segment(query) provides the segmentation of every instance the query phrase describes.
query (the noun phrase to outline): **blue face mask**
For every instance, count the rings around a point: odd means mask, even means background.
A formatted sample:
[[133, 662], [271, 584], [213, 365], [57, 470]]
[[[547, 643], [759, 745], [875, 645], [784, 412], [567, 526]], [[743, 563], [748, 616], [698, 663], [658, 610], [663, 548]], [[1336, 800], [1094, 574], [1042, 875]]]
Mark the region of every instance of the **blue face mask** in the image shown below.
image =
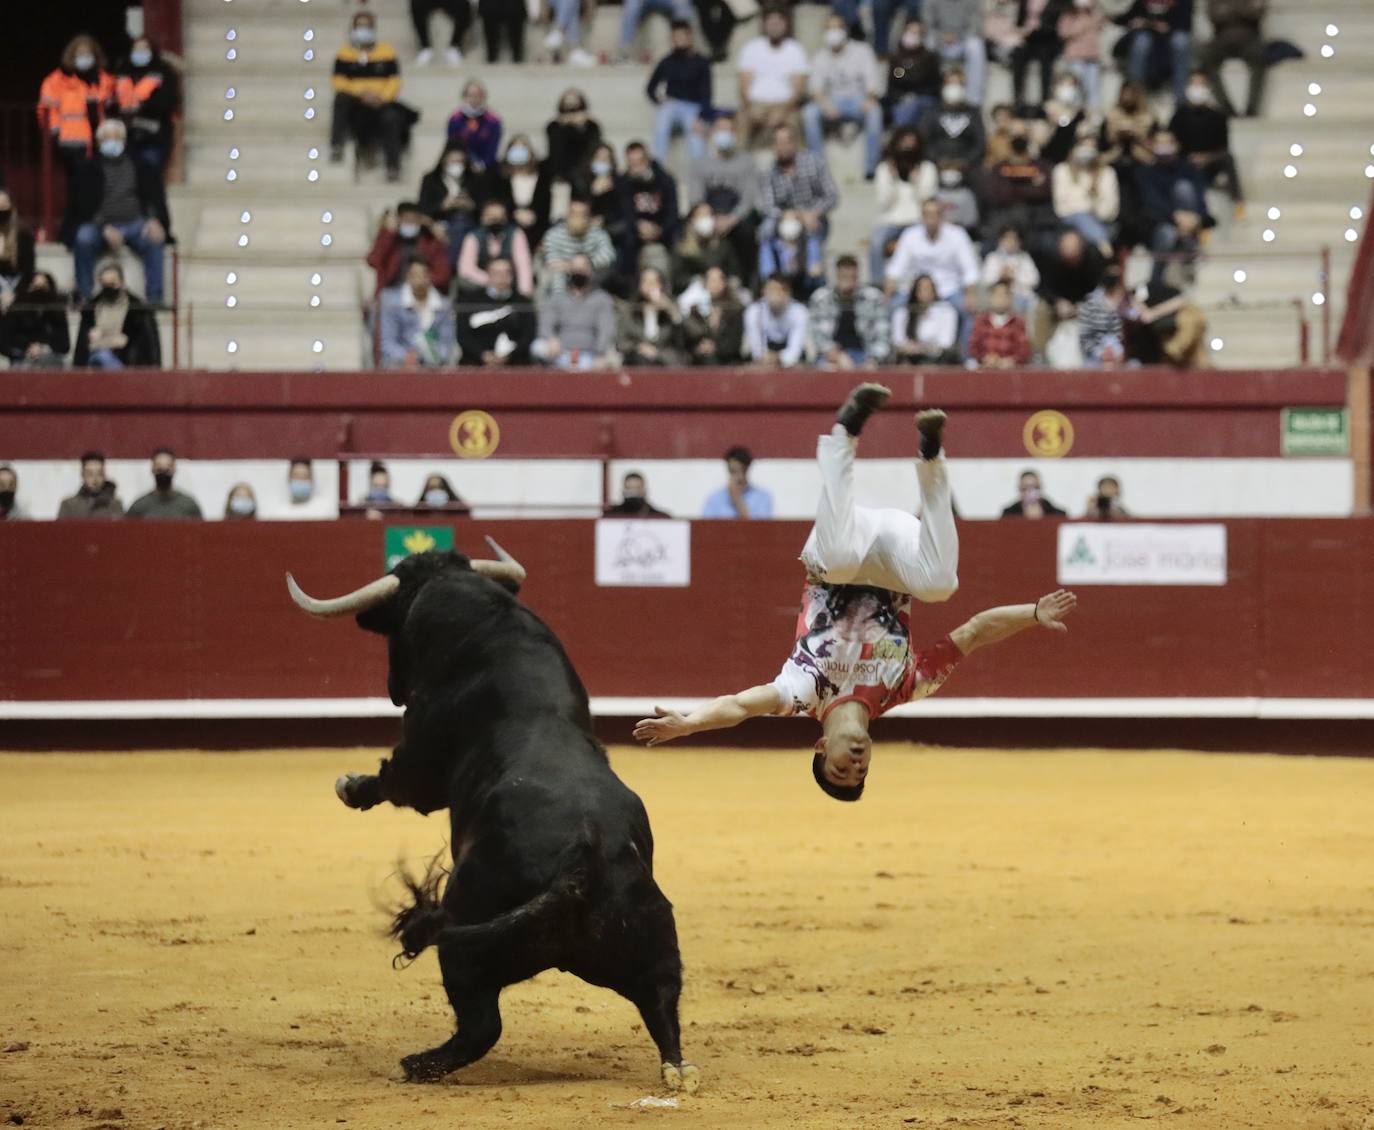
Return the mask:
[[294, 502], [306, 502], [313, 496], [313, 483], [308, 480], [290, 480], [288, 484], [289, 494]]
[[246, 517], [254, 515], [256, 508], [254, 500], [248, 496], [239, 495], [229, 499], [229, 511], [237, 516]]
[[448, 504], [449, 497], [446, 491], [438, 488], [431, 488], [424, 493], [424, 500], [427, 505], [434, 506], [442, 506]]
[[130, 53], [130, 61], [133, 66], [141, 68], [148, 66], [152, 60], [152, 54], [150, 50], [146, 49], [136, 49]]
[[525, 145], [512, 145], [507, 152], [507, 162], [514, 166], [522, 166], [528, 163], [531, 158], [530, 150]]
[[99, 148], [102, 155], [108, 158], [118, 158], [123, 154], [125, 147], [124, 142], [116, 139], [106, 139], [99, 142]]
[[365, 501], [376, 503], [384, 503], [392, 501], [388, 490], [384, 488], [372, 488], [366, 496]]

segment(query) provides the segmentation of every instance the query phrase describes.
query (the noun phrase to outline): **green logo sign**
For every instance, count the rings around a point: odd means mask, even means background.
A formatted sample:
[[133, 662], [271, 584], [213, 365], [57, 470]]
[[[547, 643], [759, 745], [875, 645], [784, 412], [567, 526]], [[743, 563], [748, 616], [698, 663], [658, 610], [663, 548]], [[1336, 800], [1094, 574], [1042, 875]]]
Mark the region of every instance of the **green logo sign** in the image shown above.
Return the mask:
[[1065, 561], [1066, 565], [1097, 565], [1097, 560], [1089, 548], [1086, 537], [1080, 535]]
[[1350, 446], [1347, 409], [1334, 408], [1287, 408], [1281, 412], [1281, 451], [1284, 456], [1344, 456], [1349, 454]]
[[451, 527], [438, 526], [410, 527], [387, 526], [385, 530], [384, 551], [384, 567], [388, 572], [407, 556], [433, 550], [445, 551], [454, 549], [454, 535]]

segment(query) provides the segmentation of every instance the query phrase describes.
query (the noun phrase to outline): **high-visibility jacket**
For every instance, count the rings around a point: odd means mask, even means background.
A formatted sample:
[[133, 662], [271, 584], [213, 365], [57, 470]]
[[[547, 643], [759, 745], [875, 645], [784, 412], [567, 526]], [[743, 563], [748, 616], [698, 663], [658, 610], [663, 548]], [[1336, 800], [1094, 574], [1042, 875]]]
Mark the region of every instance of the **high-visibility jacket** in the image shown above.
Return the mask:
[[149, 67], [119, 74], [115, 82], [116, 100], [129, 128], [129, 141], [132, 146], [170, 144], [170, 124], [179, 104], [179, 83], [176, 73], [156, 58]]
[[89, 154], [95, 130], [104, 119], [106, 106], [114, 100], [115, 82], [113, 76], [103, 70], [98, 72], [94, 83], [88, 83], [75, 73], [59, 67], [46, 76], [41, 85], [37, 110], [40, 126], [64, 146], [83, 146]]
[[342, 46], [335, 59], [332, 83], [333, 90], [357, 97], [367, 94], [375, 95], [384, 102], [393, 102], [398, 98], [401, 88], [400, 70], [396, 52], [389, 43], [380, 42], [367, 50], [361, 50], [349, 44]]

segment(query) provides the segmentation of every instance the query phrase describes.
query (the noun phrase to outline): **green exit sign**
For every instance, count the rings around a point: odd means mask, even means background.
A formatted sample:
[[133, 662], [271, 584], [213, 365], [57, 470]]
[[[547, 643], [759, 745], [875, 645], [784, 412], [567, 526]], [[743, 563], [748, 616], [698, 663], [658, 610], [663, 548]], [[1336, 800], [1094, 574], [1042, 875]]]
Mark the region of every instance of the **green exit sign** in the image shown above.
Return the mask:
[[1347, 409], [1334, 407], [1330, 408], [1285, 408], [1281, 414], [1281, 453], [1285, 456], [1347, 456], [1350, 446]]
[[384, 563], [386, 571], [390, 572], [401, 560], [410, 555], [435, 550], [444, 551], [454, 549], [454, 534], [451, 527], [420, 526], [401, 527], [389, 526], [385, 528]]

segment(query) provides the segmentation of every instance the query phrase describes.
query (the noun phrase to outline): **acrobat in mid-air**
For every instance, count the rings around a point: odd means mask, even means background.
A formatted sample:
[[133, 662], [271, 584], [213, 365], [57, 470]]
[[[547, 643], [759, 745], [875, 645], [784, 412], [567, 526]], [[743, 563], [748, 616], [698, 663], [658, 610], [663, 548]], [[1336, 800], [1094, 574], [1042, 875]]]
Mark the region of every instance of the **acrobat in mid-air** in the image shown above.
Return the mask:
[[995, 607], [979, 613], [930, 646], [914, 651], [910, 640], [910, 601], [943, 602], [958, 588], [958, 542], [942, 445], [945, 413], [930, 409], [916, 415], [920, 454], [917, 470], [922, 506], [921, 519], [901, 510], [856, 507], [852, 492], [858, 436], [869, 417], [886, 403], [890, 392], [878, 384], [862, 384], [854, 389], [840, 409], [831, 432], [818, 438], [817, 454], [822, 486], [816, 521], [800, 557], [807, 573], [794, 648], [774, 681], [712, 700], [686, 713], [661, 708], [635, 725], [635, 737], [651, 746], [694, 733], [729, 727], [756, 716], [806, 714], [820, 721], [823, 733], [815, 748], [812, 771], [820, 788], [834, 798], [851, 802], [861, 797], [871, 758], [870, 721], [901, 703], [922, 699], [938, 691], [964, 656], [1037, 625], [1061, 633], [1077, 602], [1074, 593], [1059, 589], [1032, 603]]

